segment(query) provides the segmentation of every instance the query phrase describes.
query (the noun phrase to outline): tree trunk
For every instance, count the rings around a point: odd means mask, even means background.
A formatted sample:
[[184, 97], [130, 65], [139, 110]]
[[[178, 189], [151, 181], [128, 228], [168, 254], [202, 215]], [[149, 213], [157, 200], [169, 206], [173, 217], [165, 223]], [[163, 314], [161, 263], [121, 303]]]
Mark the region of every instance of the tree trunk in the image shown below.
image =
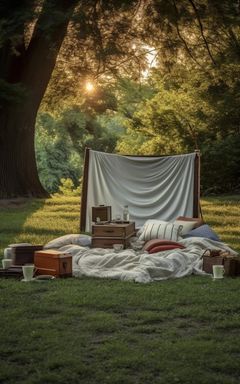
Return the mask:
[[[24, 44], [18, 50], [19, 54], [13, 57], [12, 50], [8, 40], [0, 53], [0, 61], [3, 69], [1, 77], [9, 84], [21, 84], [25, 91], [22, 97], [22, 102], [16, 101], [5, 102], [0, 109], [0, 198], [27, 197], [46, 197], [48, 194], [41, 185], [38, 174], [35, 156], [34, 140], [36, 115], [52, 74], [61, 45], [66, 34], [69, 21], [75, 5], [78, 1], [70, 0], [60, 0], [56, 1], [50, 0], [45, 0], [41, 13], [35, 27], [31, 40], [27, 49], [25, 49]], [[46, 31], [46, 26], [50, 27]]]
[[0, 198], [27, 197], [47, 197], [48, 193], [43, 188], [39, 180], [35, 156], [34, 140], [35, 132], [34, 128], [35, 124], [35, 120], [32, 109], [28, 111], [25, 106], [25, 110], [21, 110], [19, 106], [14, 111], [11, 107], [7, 112], [5, 109], [3, 117], [1, 115], [0, 156]]

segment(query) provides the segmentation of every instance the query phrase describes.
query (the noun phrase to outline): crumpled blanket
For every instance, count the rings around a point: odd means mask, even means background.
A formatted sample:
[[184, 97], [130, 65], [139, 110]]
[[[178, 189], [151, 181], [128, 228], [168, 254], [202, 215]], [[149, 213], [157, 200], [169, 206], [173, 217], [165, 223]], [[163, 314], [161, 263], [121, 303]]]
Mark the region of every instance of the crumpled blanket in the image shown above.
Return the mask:
[[88, 276], [92, 277], [118, 279], [125, 281], [133, 281], [141, 283], [146, 283], [164, 280], [171, 278], [178, 278], [193, 274], [202, 275], [208, 275], [202, 269], [202, 254], [207, 248], [225, 250], [234, 255], [238, 254], [226, 244], [221, 242], [217, 242], [206, 238], [193, 237], [178, 241], [186, 247], [185, 249], [177, 249], [149, 254], [145, 251], [139, 251], [137, 252], [132, 249], [126, 249], [117, 253], [113, 249], [91, 248], [74, 245], [69, 245], [59, 248], [60, 251], [67, 252], [73, 256], [73, 275], [76, 277]]

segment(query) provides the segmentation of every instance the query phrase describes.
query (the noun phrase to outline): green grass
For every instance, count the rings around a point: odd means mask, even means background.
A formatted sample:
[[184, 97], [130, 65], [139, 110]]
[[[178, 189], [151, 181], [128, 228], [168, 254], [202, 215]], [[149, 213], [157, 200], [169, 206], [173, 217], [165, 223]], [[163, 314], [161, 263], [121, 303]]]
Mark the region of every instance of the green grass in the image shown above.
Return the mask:
[[[12, 279], [0, 279], [0, 308], [1, 312], [0, 343], [0, 383], [13, 384], [17, 383], [28, 384], [69, 383], [138, 384], [172, 383], [197, 384], [238, 384], [240, 376], [240, 336], [240, 278], [233, 279], [227, 278], [217, 282], [208, 277], [191, 276], [186, 278], [170, 280], [158, 283], [140, 284], [102, 279], [61, 279], [49, 282], [30, 283], [26, 284]], [[20, 207], [10, 206], [0, 209], [0, 245], [2, 249], [10, 243], [24, 241], [43, 243], [59, 235], [79, 232], [79, 198], [63, 198], [27, 203]], [[203, 214], [205, 219], [220, 235], [222, 239], [240, 252], [240, 218], [239, 195], [230, 197], [206, 198], [202, 201]]]
[[80, 209], [80, 198], [73, 197], [67, 198], [58, 198], [43, 200], [34, 200], [18, 205], [13, 203], [6, 206], [0, 206], [0, 213], [1, 217], [0, 224], [0, 254], [2, 253], [4, 248], [9, 244], [23, 242], [29, 242], [35, 244], [44, 244], [52, 239], [65, 234], [74, 233], [79, 233]]
[[206, 198], [202, 199], [201, 204], [203, 213], [203, 217], [206, 222], [217, 232], [221, 239], [223, 241], [229, 244], [233, 248], [239, 252], [240, 252], [240, 195], [234, 196], [226, 196]]

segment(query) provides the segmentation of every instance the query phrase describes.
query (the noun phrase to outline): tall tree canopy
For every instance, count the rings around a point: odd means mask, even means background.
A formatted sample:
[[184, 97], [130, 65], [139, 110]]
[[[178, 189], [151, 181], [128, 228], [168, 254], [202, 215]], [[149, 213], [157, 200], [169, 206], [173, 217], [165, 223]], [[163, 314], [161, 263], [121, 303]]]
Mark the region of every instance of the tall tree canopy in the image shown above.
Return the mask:
[[[138, 1], [114, 1], [104, 2], [100, 1], [52, 0], [37, 1], [25, 0], [20, 2], [16, 0], [2, 0], [0, 10], [1, 17], [0, 66], [0, 84], [1, 88], [0, 95], [1, 100], [0, 115], [1, 128], [0, 135], [0, 197], [29, 196], [47, 196], [46, 192], [39, 181], [35, 158], [34, 143], [35, 123], [37, 112], [50, 80], [62, 45], [65, 37], [66, 43], [61, 58], [63, 62], [68, 58], [72, 62], [76, 62], [81, 73], [86, 74], [94, 65], [98, 72], [104, 70], [107, 55], [110, 67], [114, 58], [122, 53], [119, 47], [123, 44], [122, 50], [130, 37], [123, 39], [130, 35], [133, 14]], [[78, 48], [71, 55], [71, 48], [75, 42]], [[74, 55], [79, 54], [79, 59]]]
[[[97, 0], [1, 0], [0, 5], [0, 198], [20, 196], [47, 196], [46, 192], [39, 181], [35, 157], [34, 141], [36, 116], [44, 95], [46, 103], [54, 105], [61, 102], [67, 95], [75, 96], [81, 89], [83, 79], [102, 76], [113, 76], [125, 75], [137, 79], [146, 67], [149, 59], [148, 50], [155, 62], [161, 76], [171, 75], [179, 65], [190, 70], [198, 70], [215, 81], [215, 86], [221, 88], [215, 69], [230, 61], [236, 64], [235, 69], [237, 73], [240, 54], [239, 29], [239, 2], [235, 0], [180, 0], [111, 0], [107, 1]], [[167, 123], [175, 121], [181, 129], [190, 129], [191, 119], [198, 109], [193, 106], [189, 107], [189, 120], [184, 122], [184, 113], [166, 115], [161, 104], [160, 123], [163, 129], [169, 127]], [[169, 104], [176, 104], [178, 96], [177, 88], [184, 85], [176, 83], [176, 87], [171, 89]], [[153, 102], [148, 105], [148, 115], [153, 115], [154, 109], [161, 99], [157, 93]], [[137, 116], [149, 133], [153, 134], [153, 127], [147, 127], [147, 116]], [[182, 106], [191, 101], [191, 91], [179, 99]], [[222, 116], [212, 113], [216, 120], [221, 122]], [[191, 139], [197, 140], [193, 130]], [[227, 107], [227, 97], [222, 107]], [[167, 90], [165, 81], [162, 89]], [[167, 95], [164, 102], [168, 102]]]

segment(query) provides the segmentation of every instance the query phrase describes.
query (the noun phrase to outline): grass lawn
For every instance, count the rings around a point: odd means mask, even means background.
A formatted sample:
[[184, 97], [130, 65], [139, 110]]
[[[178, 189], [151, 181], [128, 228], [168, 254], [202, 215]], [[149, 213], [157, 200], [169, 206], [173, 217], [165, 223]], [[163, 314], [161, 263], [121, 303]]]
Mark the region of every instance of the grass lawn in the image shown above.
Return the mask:
[[[220, 281], [214, 281], [208, 277], [191, 276], [186, 278], [170, 280], [158, 283], [140, 284], [101, 279], [61, 279], [49, 282], [30, 283], [26, 284], [13, 279], [0, 279], [0, 384], [20, 383], [27, 384], [69, 383], [138, 384], [172, 383], [197, 384], [240, 384], [240, 298], [240, 278], [227, 278]], [[79, 198], [55, 198], [43, 201], [36, 200], [19, 205], [14, 204], [0, 207], [0, 256], [5, 247], [10, 243], [22, 242], [43, 243], [60, 235], [79, 232]], [[203, 215], [206, 222], [232, 247], [240, 252], [240, 196], [206, 198], [202, 200]]]

